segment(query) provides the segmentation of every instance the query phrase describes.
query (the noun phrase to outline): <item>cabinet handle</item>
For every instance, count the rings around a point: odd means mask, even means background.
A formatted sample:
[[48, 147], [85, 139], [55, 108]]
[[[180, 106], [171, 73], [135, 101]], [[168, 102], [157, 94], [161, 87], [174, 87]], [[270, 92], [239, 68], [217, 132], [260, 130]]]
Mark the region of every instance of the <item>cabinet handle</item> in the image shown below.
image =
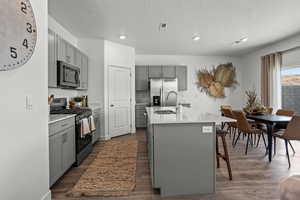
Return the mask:
[[114, 107], [113, 103], [112, 105], [111, 103], [110, 107]]
[[61, 127], [64, 127], [68, 125], [67, 122], [66, 124], [62, 124]]

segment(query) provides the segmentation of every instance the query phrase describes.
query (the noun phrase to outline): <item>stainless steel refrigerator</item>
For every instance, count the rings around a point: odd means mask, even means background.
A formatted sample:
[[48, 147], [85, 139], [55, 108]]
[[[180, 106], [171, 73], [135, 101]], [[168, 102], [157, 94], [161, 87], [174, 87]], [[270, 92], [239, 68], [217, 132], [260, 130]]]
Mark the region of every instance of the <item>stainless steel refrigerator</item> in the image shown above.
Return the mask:
[[152, 78], [154, 79], [150, 79], [150, 98], [151, 106], [175, 106], [177, 105], [178, 97], [178, 82], [177, 78], [172, 78], [166, 79], [168, 78], [161, 79], [157, 78], [157, 79]]

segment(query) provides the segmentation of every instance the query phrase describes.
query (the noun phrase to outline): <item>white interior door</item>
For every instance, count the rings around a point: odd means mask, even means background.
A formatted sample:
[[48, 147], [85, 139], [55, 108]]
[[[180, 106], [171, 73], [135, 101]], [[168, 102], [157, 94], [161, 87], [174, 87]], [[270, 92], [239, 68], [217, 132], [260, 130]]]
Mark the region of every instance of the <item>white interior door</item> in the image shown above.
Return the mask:
[[131, 105], [130, 101], [131, 95], [131, 78], [130, 73], [131, 73], [129, 68], [125, 68], [110, 66], [109, 69], [109, 92], [108, 90], [109, 98], [109, 133], [111, 137], [114, 137], [130, 133], [131, 115]]

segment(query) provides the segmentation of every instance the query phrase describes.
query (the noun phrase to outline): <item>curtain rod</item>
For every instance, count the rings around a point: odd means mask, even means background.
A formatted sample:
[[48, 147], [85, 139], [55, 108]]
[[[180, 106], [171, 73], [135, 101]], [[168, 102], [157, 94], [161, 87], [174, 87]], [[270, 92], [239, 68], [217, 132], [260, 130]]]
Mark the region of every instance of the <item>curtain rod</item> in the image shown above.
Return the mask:
[[280, 53], [285, 53], [298, 49], [300, 49], [300, 46], [295, 46], [295, 47], [281, 51], [278, 52]]

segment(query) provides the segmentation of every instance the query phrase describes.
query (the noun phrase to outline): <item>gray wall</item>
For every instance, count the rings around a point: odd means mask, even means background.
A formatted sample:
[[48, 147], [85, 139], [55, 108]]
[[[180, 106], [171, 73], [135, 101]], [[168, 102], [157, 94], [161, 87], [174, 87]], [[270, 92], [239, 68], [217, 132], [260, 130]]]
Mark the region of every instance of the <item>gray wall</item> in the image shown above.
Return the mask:
[[285, 109], [294, 110], [297, 115], [299, 115], [300, 113], [300, 86], [282, 86], [282, 107]]

